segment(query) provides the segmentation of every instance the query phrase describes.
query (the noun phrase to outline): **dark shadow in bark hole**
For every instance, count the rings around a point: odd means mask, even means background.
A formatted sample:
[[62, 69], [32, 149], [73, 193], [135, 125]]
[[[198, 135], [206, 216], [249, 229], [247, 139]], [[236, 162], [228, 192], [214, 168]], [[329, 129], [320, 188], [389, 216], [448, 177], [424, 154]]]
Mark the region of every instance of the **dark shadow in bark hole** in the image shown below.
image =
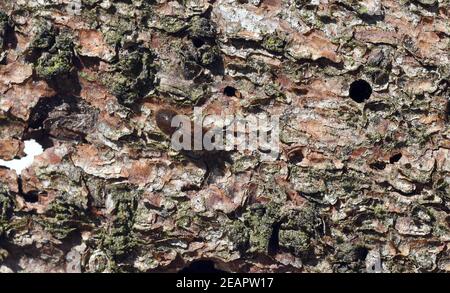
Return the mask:
[[374, 15], [362, 14], [358, 17], [360, 17], [360, 19], [369, 24], [377, 24], [375, 23], [380, 22], [384, 21], [385, 17], [384, 15]]
[[349, 91], [349, 95], [351, 99], [358, 103], [361, 103], [367, 100], [368, 100], [372, 93], [372, 88], [368, 82], [360, 79], [355, 81], [351, 83]]
[[296, 164], [302, 162], [304, 158], [304, 156], [301, 149], [294, 149], [296, 150], [289, 151], [288, 154], [288, 158], [290, 163]]
[[237, 91], [236, 88], [235, 88], [231, 86], [226, 86], [223, 91], [223, 92], [225, 95], [230, 97], [235, 96]]
[[87, 68], [97, 68], [100, 64], [100, 58], [83, 56], [79, 56], [79, 58], [77, 58], [74, 60], [74, 64], [78, 69]]
[[26, 202], [30, 203], [34, 203], [38, 202], [39, 198], [39, 196], [38, 192], [29, 192], [22, 195], [22, 196]]
[[218, 56], [218, 58], [211, 64], [207, 66], [206, 67], [210, 70], [213, 75], [217, 75], [222, 76], [225, 74], [225, 70], [224, 63], [222, 57], [223, 56]]
[[370, 168], [378, 170], [384, 170], [386, 166], [386, 163], [385, 163], [381, 161], [377, 161], [377, 162], [370, 163], [369, 166]]
[[[331, 67], [342, 70], [344, 68], [344, 64], [342, 62], [340, 63], [333, 62], [333, 61], [327, 58], [321, 57], [320, 58], [313, 62], [314, 63], [318, 65], [318, 66], [322, 68]], [[306, 61], [309, 62], [310, 60]]]
[[233, 47], [234, 47], [237, 49], [253, 49], [258, 50], [261, 48], [261, 44], [258, 42], [253, 40], [237, 39], [231, 39], [230, 41]]
[[179, 273], [183, 274], [196, 273], [227, 273], [227, 272], [216, 268], [215, 265], [214, 261], [210, 260], [196, 260], [198, 261], [194, 261], [184, 268], [177, 273]]
[[447, 101], [446, 107], [445, 110], [445, 117], [444, 117], [446, 122], [449, 122], [450, 118], [450, 101]]
[[5, 32], [4, 41], [4, 48], [11, 49], [15, 49], [17, 48], [18, 40], [15, 33], [14, 28], [8, 25], [6, 28]]
[[204, 152], [201, 158], [194, 158], [187, 152], [185, 151], [181, 153], [189, 160], [199, 167], [202, 166], [202, 163], [206, 165], [206, 173], [204, 182], [207, 184], [215, 182], [215, 177], [220, 176], [225, 176], [226, 163], [232, 164], [233, 161], [231, 157], [231, 152], [223, 151], [208, 152]]
[[[387, 104], [380, 102], [370, 102], [365, 105], [366, 110], [367, 109], [375, 112], [380, 111], [386, 111], [390, 109], [390, 106]], [[397, 114], [398, 116], [398, 113]]]
[[[63, 75], [53, 79], [47, 81], [48, 85], [53, 89], [59, 94], [64, 95], [70, 95], [79, 96], [79, 95], [81, 91], [81, 86], [76, 68], [75, 66], [73, 70], [73, 71], [66, 75]], [[72, 62], [75, 63], [75, 61]]]
[[369, 250], [365, 247], [360, 246], [355, 249], [355, 257], [359, 260], [364, 261], [366, 258], [368, 254]]
[[268, 247], [268, 253], [269, 255], [273, 255], [277, 253], [279, 249], [279, 233], [281, 225], [281, 223], [277, 222], [279, 223], [275, 223], [272, 228], [272, 232], [271, 236], [269, 240]]
[[333, 24], [337, 23], [337, 20], [327, 15], [320, 15], [319, 18], [320, 16], [320, 21], [325, 24]]
[[33, 139], [38, 143], [41, 145], [44, 150], [53, 147], [54, 145], [53, 141], [47, 132], [48, 131], [42, 130], [44, 129], [41, 129], [37, 130], [32, 130], [24, 134], [23, 140], [28, 140]]
[[18, 176], [17, 182], [18, 184], [19, 194], [26, 202], [31, 203], [35, 203], [39, 201], [39, 193], [34, 191], [28, 192], [29, 193], [24, 193], [22, 188], [23, 184], [22, 185], [22, 180], [21, 176]]
[[205, 41], [203, 39], [199, 38], [193, 38], [192, 41], [193, 45], [197, 48], [199, 48], [205, 44]]
[[96, 124], [98, 112], [86, 102], [78, 97], [74, 96], [64, 96], [57, 95], [57, 96], [41, 98], [31, 111], [27, 131], [24, 137], [30, 139], [35, 139], [45, 149], [53, 146], [54, 139], [76, 141], [83, 142], [87, 133], [89, 133]]
[[439, 11], [439, 4], [436, 0], [434, 4], [426, 4], [419, 2], [421, 1], [415, 0], [410, 1], [412, 2], [418, 6], [419, 6], [428, 11], [429, 12], [434, 13], [438, 13]]
[[393, 164], [397, 162], [401, 159], [402, 155], [401, 153], [397, 153], [397, 154], [392, 155], [389, 160], [390, 163]]
[[48, 118], [48, 114], [54, 109], [58, 106], [62, 105], [64, 102], [70, 106], [70, 110], [76, 112], [80, 110], [77, 104], [77, 98], [73, 96], [63, 96], [57, 95], [59, 96], [47, 97], [41, 98], [32, 110], [31, 110], [29, 122], [29, 128], [38, 129], [43, 125], [44, 121]]

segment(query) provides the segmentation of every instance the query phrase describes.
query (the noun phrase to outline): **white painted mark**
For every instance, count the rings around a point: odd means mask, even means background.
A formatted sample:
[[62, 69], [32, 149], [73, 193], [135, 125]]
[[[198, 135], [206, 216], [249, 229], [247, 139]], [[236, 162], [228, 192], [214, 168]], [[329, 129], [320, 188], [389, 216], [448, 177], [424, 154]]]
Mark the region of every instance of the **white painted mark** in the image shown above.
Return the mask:
[[20, 159], [16, 159], [8, 161], [5, 161], [0, 159], [0, 166], [8, 167], [9, 168], [15, 170], [18, 175], [20, 175], [22, 171], [32, 165], [32, 164], [34, 160], [35, 156], [42, 154], [44, 150], [42, 146], [33, 139], [24, 142], [25, 145], [24, 150], [26, 156]]

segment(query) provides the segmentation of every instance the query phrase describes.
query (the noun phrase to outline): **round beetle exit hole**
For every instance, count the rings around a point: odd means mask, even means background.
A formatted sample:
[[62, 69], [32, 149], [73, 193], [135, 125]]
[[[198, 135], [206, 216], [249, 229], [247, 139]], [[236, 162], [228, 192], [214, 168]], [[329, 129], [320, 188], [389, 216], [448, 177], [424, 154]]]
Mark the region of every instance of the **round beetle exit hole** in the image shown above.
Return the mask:
[[349, 91], [349, 95], [351, 99], [358, 103], [361, 103], [367, 100], [371, 96], [372, 92], [372, 88], [368, 82], [360, 79], [355, 81], [351, 83]]
[[236, 94], [237, 90], [233, 87], [230, 86], [226, 86], [223, 91], [225, 95], [230, 97], [235, 96], [236, 96]]

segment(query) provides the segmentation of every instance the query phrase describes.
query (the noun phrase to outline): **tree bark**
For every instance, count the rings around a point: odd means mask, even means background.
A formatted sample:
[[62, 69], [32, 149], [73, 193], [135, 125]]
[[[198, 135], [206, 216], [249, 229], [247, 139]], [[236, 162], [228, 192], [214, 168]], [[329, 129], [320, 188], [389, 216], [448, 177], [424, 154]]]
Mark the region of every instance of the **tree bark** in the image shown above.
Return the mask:
[[[6, 161], [24, 159], [24, 142], [34, 139], [45, 149], [29, 166], [18, 174], [12, 169], [0, 166], [0, 272], [174, 272], [199, 266], [206, 270], [245, 272], [450, 272], [450, 130], [449, 125], [450, 101], [450, 2], [446, 0], [339, 0], [317, 1], [289, 0], [132, 0], [1, 0], [0, 11], [0, 159]], [[157, 110], [166, 109], [192, 117], [194, 107], [200, 107], [204, 115], [224, 113], [245, 116], [267, 114], [280, 117], [280, 153], [274, 158], [261, 148], [212, 153], [175, 151], [170, 143], [171, 128], [155, 121]]]

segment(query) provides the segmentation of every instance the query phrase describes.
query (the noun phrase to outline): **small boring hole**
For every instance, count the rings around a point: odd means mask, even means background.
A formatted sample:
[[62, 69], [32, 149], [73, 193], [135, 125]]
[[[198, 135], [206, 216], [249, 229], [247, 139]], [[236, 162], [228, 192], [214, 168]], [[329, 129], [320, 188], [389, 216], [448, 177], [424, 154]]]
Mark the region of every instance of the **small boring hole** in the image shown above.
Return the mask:
[[361, 103], [368, 99], [369, 99], [372, 93], [372, 89], [370, 85], [367, 81], [363, 80], [356, 80], [350, 85], [349, 94], [350, 98], [356, 102]]
[[381, 161], [376, 161], [378, 162], [375, 162], [368, 165], [373, 169], [380, 170], [384, 170], [386, 166], [386, 163]]
[[397, 153], [390, 157], [389, 161], [392, 165], [393, 164], [397, 162], [401, 159], [402, 155], [401, 153]]
[[295, 150], [294, 150], [288, 153], [288, 157], [290, 162], [294, 164], [300, 163], [304, 158], [302, 151], [299, 149]]
[[234, 87], [228, 86], [227, 85], [224, 89], [224, 91], [223, 91], [225, 95], [231, 97], [236, 95], [236, 91], [237, 91]]

